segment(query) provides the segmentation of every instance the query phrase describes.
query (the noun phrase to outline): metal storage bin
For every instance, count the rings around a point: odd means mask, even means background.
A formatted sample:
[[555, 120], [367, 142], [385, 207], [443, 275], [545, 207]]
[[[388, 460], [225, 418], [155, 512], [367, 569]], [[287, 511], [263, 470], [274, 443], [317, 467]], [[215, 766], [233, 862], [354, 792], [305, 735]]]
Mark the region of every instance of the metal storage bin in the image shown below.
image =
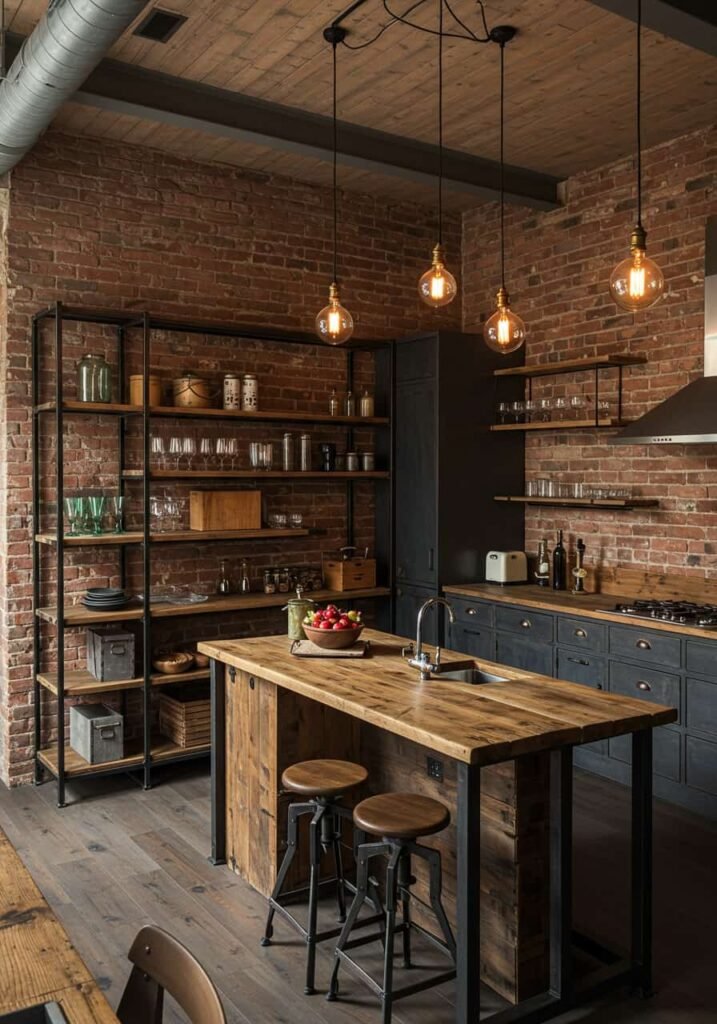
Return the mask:
[[130, 679], [135, 676], [135, 637], [133, 633], [121, 630], [114, 626], [97, 626], [87, 629], [87, 671], [99, 681], [114, 681]]
[[123, 732], [123, 716], [104, 705], [99, 703], [78, 705], [70, 707], [70, 747], [89, 763], [94, 764], [115, 761], [121, 759], [124, 753]]

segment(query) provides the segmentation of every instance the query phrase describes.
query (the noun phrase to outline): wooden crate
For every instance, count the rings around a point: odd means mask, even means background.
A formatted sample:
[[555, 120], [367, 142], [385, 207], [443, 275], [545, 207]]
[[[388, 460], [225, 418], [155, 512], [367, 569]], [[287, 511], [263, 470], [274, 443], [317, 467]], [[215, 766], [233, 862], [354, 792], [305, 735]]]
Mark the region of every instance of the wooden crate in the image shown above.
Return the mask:
[[207, 684], [197, 686], [187, 685], [168, 688], [160, 694], [159, 705], [159, 731], [181, 747], [189, 747], [210, 742], [210, 696]]
[[330, 558], [324, 557], [322, 566], [325, 585], [328, 589], [339, 591], [347, 591], [376, 587], [376, 560], [361, 557], [346, 559]]
[[240, 491], [224, 490], [222, 491], [190, 491], [190, 529], [198, 531], [227, 530], [252, 530], [261, 528], [261, 491]]

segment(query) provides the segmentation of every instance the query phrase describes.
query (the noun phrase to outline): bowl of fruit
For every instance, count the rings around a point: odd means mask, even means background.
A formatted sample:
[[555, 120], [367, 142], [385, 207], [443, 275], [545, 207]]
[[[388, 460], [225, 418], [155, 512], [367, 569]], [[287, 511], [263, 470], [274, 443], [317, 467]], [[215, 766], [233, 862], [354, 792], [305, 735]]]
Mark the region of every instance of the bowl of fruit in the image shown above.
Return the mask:
[[331, 650], [345, 649], [353, 646], [360, 636], [364, 628], [360, 611], [345, 611], [340, 609], [335, 605], [331, 604], [324, 609], [308, 611], [302, 625], [307, 638], [321, 648]]

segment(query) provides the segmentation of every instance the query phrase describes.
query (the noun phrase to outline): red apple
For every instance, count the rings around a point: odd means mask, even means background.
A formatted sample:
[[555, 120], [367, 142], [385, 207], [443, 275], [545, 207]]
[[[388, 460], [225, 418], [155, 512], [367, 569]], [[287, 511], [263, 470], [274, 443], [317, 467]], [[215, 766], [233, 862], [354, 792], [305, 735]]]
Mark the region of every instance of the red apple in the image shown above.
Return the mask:
[[323, 620], [319, 628], [323, 630], [327, 630], [332, 628], [332, 624], [329, 621], [325, 620]]

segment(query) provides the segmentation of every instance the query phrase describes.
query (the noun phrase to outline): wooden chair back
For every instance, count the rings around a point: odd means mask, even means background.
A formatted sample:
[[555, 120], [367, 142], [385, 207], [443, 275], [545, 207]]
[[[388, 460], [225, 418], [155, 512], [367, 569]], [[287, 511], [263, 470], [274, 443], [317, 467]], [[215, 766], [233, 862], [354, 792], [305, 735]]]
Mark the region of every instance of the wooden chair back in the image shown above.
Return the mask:
[[128, 955], [133, 967], [117, 1011], [117, 1016], [121, 1024], [162, 1024], [164, 996], [165, 989], [179, 1005], [193, 1024], [226, 1024], [226, 1017], [215, 986], [202, 966], [188, 949], [164, 930], [148, 925], [138, 932]]

